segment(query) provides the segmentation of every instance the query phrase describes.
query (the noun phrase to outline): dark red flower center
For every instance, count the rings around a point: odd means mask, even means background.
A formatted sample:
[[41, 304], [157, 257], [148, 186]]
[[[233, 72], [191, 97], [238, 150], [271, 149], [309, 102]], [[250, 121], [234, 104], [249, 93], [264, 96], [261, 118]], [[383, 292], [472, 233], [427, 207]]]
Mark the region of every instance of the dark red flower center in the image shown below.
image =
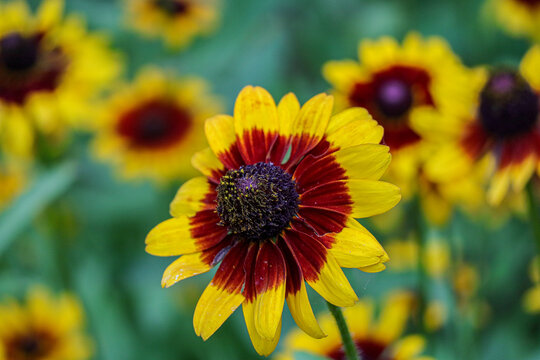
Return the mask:
[[532, 129], [538, 121], [539, 111], [539, 100], [537, 95], [523, 77], [514, 71], [508, 70], [494, 72], [483, 89], [480, 96], [479, 117], [480, 122], [487, 133], [499, 138], [506, 138], [521, 134], [526, 133]]
[[234, 170], [229, 170], [220, 180], [217, 190], [217, 211], [220, 218], [220, 225], [227, 226], [230, 233], [237, 234], [254, 241], [272, 238], [279, 234], [289, 223], [298, 210], [299, 198], [293, 177], [281, 168], [270, 163], [259, 162], [253, 165], [246, 165]]
[[540, 0], [516, 0], [519, 2], [530, 7], [536, 7], [540, 5]]
[[[374, 340], [370, 339], [356, 339], [355, 342], [358, 350], [361, 354], [363, 360], [392, 360], [391, 356], [385, 353], [386, 345]], [[336, 360], [346, 360], [346, 358], [343, 347], [339, 346], [327, 355], [330, 358]]]
[[169, 101], [160, 99], [155, 99], [142, 104], [132, 109], [119, 118], [117, 129], [118, 133], [128, 139], [132, 146], [142, 148], [160, 148], [172, 145], [183, 139], [192, 125], [192, 120], [190, 114], [184, 109]]
[[43, 40], [44, 34], [40, 33], [29, 35], [24, 35], [18, 32], [13, 32], [7, 34], [0, 38], [0, 100], [22, 104], [31, 93], [41, 91], [49, 92], [55, 90], [67, 66], [67, 60], [60, 48], [46, 49], [43, 48]]
[[12, 338], [6, 342], [6, 351], [7, 359], [12, 360], [36, 360], [45, 358], [50, 354], [56, 345], [56, 338], [47, 332], [40, 331], [36, 331], [26, 334], [22, 334]]
[[188, 3], [184, 0], [155, 0], [155, 2], [156, 6], [160, 8], [169, 14], [174, 15], [178, 15], [184, 13], [188, 10]]

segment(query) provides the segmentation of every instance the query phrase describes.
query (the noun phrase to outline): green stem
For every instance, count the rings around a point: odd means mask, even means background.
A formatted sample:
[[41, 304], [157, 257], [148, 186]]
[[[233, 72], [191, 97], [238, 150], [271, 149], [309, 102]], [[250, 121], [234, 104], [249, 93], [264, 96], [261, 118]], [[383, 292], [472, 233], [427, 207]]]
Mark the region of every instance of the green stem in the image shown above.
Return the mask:
[[327, 303], [328, 307], [331, 313], [335, 320], [341, 335], [342, 340], [344, 347], [346, 358], [348, 360], [360, 360], [362, 359], [354, 342], [351, 336], [349, 329], [342, 312], [340, 308], [328, 302]]
[[425, 253], [425, 239], [426, 237], [424, 224], [423, 213], [419, 196], [414, 201], [414, 212], [413, 210], [415, 238], [417, 243], [417, 266], [418, 282], [417, 286], [418, 296], [418, 324], [423, 330], [424, 326], [423, 318], [426, 308], [426, 290], [427, 279], [426, 270], [424, 265]]
[[537, 251], [540, 255], [540, 216], [536, 202], [533, 186], [532, 179], [528, 184], [526, 188], [528, 209], [529, 220], [531, 224], [532, 228], [533, 236], [535, 240], [537, 248]]

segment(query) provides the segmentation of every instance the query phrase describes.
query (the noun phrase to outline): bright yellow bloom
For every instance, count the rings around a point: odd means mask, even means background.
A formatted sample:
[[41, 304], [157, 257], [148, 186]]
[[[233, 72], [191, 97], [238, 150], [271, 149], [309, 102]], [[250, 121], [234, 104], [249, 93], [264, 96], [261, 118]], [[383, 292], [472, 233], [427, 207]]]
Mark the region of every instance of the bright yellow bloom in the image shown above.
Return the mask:
[[32, 14], [26, 2], [22, 0], [13, 0], [0, 3], [0, 116], [1, 120], [0, 135], [6, 151], [20, 155], [29, 155], [36, 140], [35, 130], [39, 131], [39, 136], [57, 141], [65, 135], [67, 125], [84, 126], [84, 121], [90, 119], [93, 113], [93, 102], [100, 93], [118, 74], [120, 70], [119, 58], [107, 48], [107, 42], [103, 36], [86, 32], [84, 22], [80, 17], [73, 15], [63, 18], [63, 0], [44, 0], [36, 14]]
[[[413, 298], [409, 293], [397, 292], [388, 296], [379, 316], [375, 319], [375, 308], [373, 300], [363, 298], [359, 303], [352, 307], [344, 309], [344, 315], [356, 345], [360, 352], [364, 354], [362, 359], [377, 359], [381, 358], [395, 360], [425, 360], [432, 359], [421, 355], [425, 345], [425, 339], [419, 335], [403, 335], [406, 324], [410, 316]], [[276, 357], [280, 360], [293, 360], [295, 352], [304, 352], [336, 360], [345, 359], [340, 334], [330, 314], [326, 314], [320, 320], [321, 326], [326, 332], [328, 336], [322, 339], [314, 339], [299, 330], [293, 330], [287, 337], [283, 353]], [[384, 357], [380, 356], [384, 353]]]
[[399, 189], [393, 185], [379, 180], [390, 163], [388, 147], [379, 144], [384, 132], [363, 108], [353, 108], [332, 116], [333, 96], [319, 94], [301, 106], [294, 94], [286, 94], [277, 106], [269, 92], [259, 87], [246, 86], [238, 95], [234, 109], [234, 116], [218, 115], [205, 121], [205, 130], [210, 148], [195, 154], [192, 163], [205, 176], [192, 178], [180, 188], [170, 207], [172, 217], [156, 226], [146, 237], [147, 252], [157, 256], [181, 256], [166, 269], [161, 283], [166, 288], [186, 278], [206, 272], [220, 264], [212, 281], [201, 295], [194, 314], [194, 331], [206, 341], [241, 304], [250, 337], [257, 353], [269, 355], [276, 347], [281, 331], [281, 317], [285, 300], [298, 326], [313, 338], [325, 337], [312, 311], [306, 289], [306, 282], [327, 301], [337, 306], [352, 306], [358, 299], [341, 268], [356, 268], [368, 272], [382, 271], [389, 259], [381, 244], [355, 219], [368, 217], [387, 211], [398, 203], [401, 197]]
[[126, 6], [128, 10], [127, 14], [129, 21], [134, 28], [146, 35], [153, 37], [163, 37], [169, 46], [177, 48], [186, 46], [193, 41], [196, 36], [206, 34], [213, 30], [218, 19], [219, 11], [218, 6], [219, 0], [125, 0]]
[[437, 181], [451, 181], [473, 175], [475, 171], [481, 171], [483, 177], [490, 180], [490, 187], [486, 194], [487, 201], [493, 205], [500, 205], [507, 193], [511, 191], [515, 194], [520, 193], [535, 172], [540, 173], [540, 120], [538, 106], [540, 95], [540, 46], [535, 46], [524, 56], [519, 72], [509, 69], [496, 70], [488, 77], [486, 72], [481, 70], [471, 72], [468, 86], [462, 90], [465, 95], [462, 101], [437, 112], [427, 109], [421, 109], [413, 121], [413, 128], [427, 139], [438, 145], [438, 149], [425, 166], [426, 173]]
[[384, 129], [385, 133], [383, 143], [389, 146], [393, 157], [392, 165], [389, 169], [389, 178], [404, 190], [404, 197], [411, 195], [407, 191], [416, 180], [421, 159], [418, 153], [422, 137], [410, 126], [418, 108], [425, 107], [436, 111], [459, 98], [461, 88], [465, 86], [463, 73], [465, 69], [445, 41], [438, 37], [423, 38], [415, 33], [410, 33], [401, 45], [392, 38], [384, 37], [375, 41], [365, 40], [360, 43], [358, 50], [359, 60], [330, 61], [323, 67], [323, 74], [333, 87], [338, 108], [357, 106], [365, 107]]
[[491, 0], [487, 2], [489, 11], [491, 9], [490, 13], [494, 13], [497, 20], [508, 32], [516, 36], [526, 36], [540, 42], [540, 1], [534, 0]]
[[204, 149], [207, 145], [203, 130], [204, 120], [222, 111], [221, 101], [209, 93], [206, 82], [198, 78], [176, 78], [156, 69], [144, 69], [137, 77], [134, 83], [120, 87], [101, 109], [94, 144], [94, 149], [97, 156], [114, 164], [121, 175], [128, 178], [139, 177], [149, 177], [159, 181], [186, 178], [196, 174], [191, 164], [192, 152]]
[[90, 357], [92, 350], [91, 342], [82, 331], [83, 321], [83, 311], [77, 299], [70, 294], [63, 294], [58, 297], [54, 297], [46, 290], [40, 287], [35, 287], [29, 293], [24, 305], [12, 299], [6, 300], [0, 304], [0, 360], [84, 360]]

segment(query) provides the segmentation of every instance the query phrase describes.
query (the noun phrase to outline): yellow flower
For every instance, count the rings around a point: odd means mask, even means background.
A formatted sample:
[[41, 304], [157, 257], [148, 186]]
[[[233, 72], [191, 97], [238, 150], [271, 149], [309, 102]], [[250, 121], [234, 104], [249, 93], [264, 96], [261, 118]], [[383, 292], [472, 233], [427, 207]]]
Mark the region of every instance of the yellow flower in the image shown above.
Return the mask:
[[[464, 68], [443, 39], [438, 37], [423, 38], [414, 32], [406, 36], [401, 46], [393, 38], [384, 37], [376, 41], [365, 40], [360, 43], [358, 50], [359, 62], [351, 60], [331, 61], [324, 65], [323, 74], [333, 87], [338, 108], [353, 106], [364, 106], [385, 130], [383, 142], [390, 147], [393, 159], [388, 175], [390, 179], [404, 189], [410, 187], [409, 182], [416, 180], [419, 162], [418, 150], [421, 138], [411, 126], [411, 122], [418, 108], [423, 107], [436, 110], [459, 98], [461, 88], [466, 85], [463, 74]], [[408, 197], [408, 193], [404, 190], [404, 196]]]
[[171, 75], [150, 68], [142, 71], [137, 77], [133, 84], [123, 85], [106, 103], [101, 110], [96, 130], [96, 137], [93, 146], [97, 156], [116, 165], [120, 174], [127, 178], [140, 177], [149, 177], [161, 181], [190, 177], [196, 173], [191, 164], [191, 156], [194, 151], [201, 150], [207, 146], [204, 136], [203, 128], [204, 120], [222, 111], [221, 102], [208, 92], [206, 81], [196, 78], [176, 79]]
[[494, 13], [497, 21], [510, 33], [516, 36], [526, 36], [538, 41], [540, 40], [540, 2], [533, 0], [492, 0], [487, 2], [489, 12]]
[[133, 27], [144, 34], [154, 37], [160, 36], [164, 38], [168, 45], [177, 48], [186, 46], [193, 41], [196, 36], [209, 33], [213, 30], [218, 19], [218, 4], [219, 0], [125, 0], [126, 6], [128, 10], [127, 14], [129, 21]]
[[55, 299], [47, 290], [40, 287], [35, 287], [29, 292], [25, 305], [13, 300], [7, 300], [0, 304], [0, 360], [84, 360], [90, 357], [92, 348], [89, 338], [82, 332], [83, 320], [83, 312], [77, 299], [71, 295], [65, 293]]
[[401, 197], [398, 187], [379, 180], [391, 161], [387, 146], [379, 145], [383, 131], [363, 108], [353, 108], [332, 116], [333, 96], [319, 94], [301, 106], [293, 93], [285, 95], [277, 106], [269, 92], [259, 87], [246, 86], [239, 94], [235, 104], [234, 116], [219, 115], [205, 121], [205, 129], [210, 148], [195, 154], [192, 163], [205, 176], [192, 178], [180, 188], [170, 207], [172, 217], [156, 226], [146, 237], [147, 252], [157, 256], [181, 256], [166, 269], [161, 283], [166, 288], [184, 279], [210, 270], [221, 262], [212, 281], [201, 295], [194, 314], [194, 331], [206, 341], [241, 304], [250, 337], [257, 352], [266, 356], [273, 351], [280, 337], [282, 312], [285, 300], [298, 326], [312, 337], [319, 338], [324, 336], [311, 309], [306, 289], [306, 282], [329, 302], [337, 306], [352, 306], [358, 299], [341, 268], [357, 268], [367, 272], [382, 271], [389, 258], [381, 245], [355, 218], [364, 218], [387, 211], [398, 203]]
[[540, 257], [536, 256], [531, 262], [529, 269], [529, 274], [533, 284], [531, 288], [527, 290], [523, 297], [523, 306], [526, 312], [535, 314], [540, 313], [540, 268], [539, 270], [540, 262]]
[[21, 166], [16, 166], [12, 164], [7, 163], [0, 163], [0, 211], [6, 208], [12, 201], [15, 198], [22, 192], [28, 180], [24, 171]]
[[520, 72], [509, 69], [495, 70], [489, 75], [481, 69], [470, 73], [469, 87], [463, 89], [464, 94], [463, 101], [434, 113], [431, 109], [421, 109], [413, 121], [413, 128], [423, 136], [438, 145], [439, 150], [426, 162], [425, 171], [435, 181], [453, 181], [472, 174], [479, 169], [483, 172], [482, 176], [490, 181], [490, 186], [486, 194], [487, 201], [493, 205], [499, 205], [510, 190], [515, 194], [520, 193], [535, 172], [540, 173], [540, 120], [538, 107], [540, 88], [540, 46], [534, 46], [522, 60]]
[[62, 18], [63, 0], [44, 0], [36, 14], [32, 14], [25, 1], [13, 0], [0, 3], [0, 117], [3, 121], [0, 127], [0, 135], [7, 151], [22, 155], [30, 155], [35, 141], [34, 129], [38, 130], [41, 136], [57, 139], [65, 135], [67, 125], [83, 126], [84, 120], [91, 118], [93, 108], [92, 103], [102, 90], [116, 77], [120, 70], [119, 58], [107, 48], [107, 43], [102, 35], [88, 34], [82, 19], [76, 15]]
[[[421, 360], [432, 359], [421, 355], [425, 345], [425, 339], [419, 335], [403, 335], [406, 324], [410, 314], [413, 298], [409, 293], [397, 292], [387, 296], [379, 316], [376, 320], [373, 300], [367, 299], [362, 299], [355, 306], [344, 309], [344, 315], [350, 329], [352, 337], [364, 359]], [[340, 334], [330, 314], [325, 314], [320, 321], [322, 327], [326, 332], [328, 336], [322, 339], [314, 339], [299, 330], [294, 330], [287, 336], [283, 353], [277, 356], [277, 360], [293, 360], [296, 352], [304, 352], [330, 359], [340, 360], [344, 358], [343, 348]]]
[[424, 325], [427, 331], [434, 332], [442, 328], [446, 322], [448, 318], [448, 310], [446, 306], [443, 302], [439, 301], [432, 301], [428, 303], [423, 316]]

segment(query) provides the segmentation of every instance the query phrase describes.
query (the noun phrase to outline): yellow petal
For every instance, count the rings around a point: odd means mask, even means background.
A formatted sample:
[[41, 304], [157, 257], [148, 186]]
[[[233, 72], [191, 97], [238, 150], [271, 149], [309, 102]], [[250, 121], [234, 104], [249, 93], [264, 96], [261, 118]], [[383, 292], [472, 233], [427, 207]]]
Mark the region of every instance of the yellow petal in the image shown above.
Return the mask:
[[246, 86], [240, 93], [236, 100], [234, 110], [234, 126], [237, 134], [240, 139], [245, 132], [255, 129], [259, 129], [265, 132], [278, 132], [279, 128], [279, 123], [277, 109], [274, 101], [272, 97], [265, 89], [258, 87]]
[[363, 233], [355, 229], [346, 227], [339, 233], [335, 234], [334, 238], [334, 242], [330, 251], [337, 261], [339, 266], [349, 268], [357, 268], [366, 267], [378, 264], [386, 254], [384, 250], [374, 237]]
[[278, 114], [279, 118], [279, 130], [281, 135], [287, 136], [292, 134], [292, 126], [293, 122], [296, 118], [300, 110], [300, 105], [296, 96], [292, 93], [288, 93], [281, 99], [277, 107]]
[[161, 281], [162, 287], [169, 287], [184, 279], [209, 271], [213, 267], [203, 259], [203, 252], [196, 253], [187, 255], [183, 255], [168, 266], [163, 275], [162, 282]]
[[281, 332], [281, 317], [278, 325], [277, 330], [273, 337], [270, 339], [265, 338], [259, 335], [255, 328], [254, 318], [257, 310], [255, 304], [247, 301], [242, 304], [242, 307], [247, 329], [253, 345], [256, 351], [259, 355], [266, 356], [270, 355], [274, 350], [279, 340]]
[[320, 270], [318, 275], [318, 279], [308, 281], [309, 285], [323, 297], [327, 301], [337, 306], [352, 306], [358, 299], [355, 293], [337, 262], [331, 253], [326, 253], [326, 262]]
[[202, 201], [210, 191], [210, 185], [205, 177], [197, 177], [191, 179], [183, 184], [179, 189], [170, 205], [170, 214], [174, 217], [179, 217], [183, 215], [188, 216], [193, 216], [197, 212], [208, 207], [208, 204], [203, 203]]
[[42, 29], [47, 29], [57, 24], [61, 19], [64, 8], [64, 0], [47, 0], [43, 1], [38, 11], [37, 15], [40, 25]]
[[360, 108], [351, 108], [337, 114], [330, 119], [326, 133], [326, 138], [330, 143], [332, 148], [338, 149], [363, 144], [379, 144], [382, 139], [384, 131], [382, 127], [373, 119], [366, 109]]
[[254, 316], [254, 323], [257, 333], [264, 338], [269, 339], [273, 339], [277, 330], [278, 325], [280, 325], [284, 302], [285, 300], [285, 281], [282, 281], [276, 288], [270, 289], [256, 296], [253, 302], [255, 311]]
[[309, 135], [310, 141], [317, 142], [321, 139], [325, 132], [332, 112], [333, 104], [333, 97], [323, 93], [315, 96], [303, 105], [292, 126], [292, 130], [293, 134], [302, 134]]
[[196, 334], [206, 340], [219, 328], [244, 300], [244, 296], [239, 292], [229, 292], [225, 289], [221, 289], [210, 283], [201, 296], [196, 307], [193, 320], [194, 329]]
[[361, 67], [358, 62], [351, 60], [345, 60], [341, 61], [330, 61], [324, 64], [322, 71], [324, 78], [335, 88], [342, 91], [348, 91], [355, 81], [363, 78], [363, 75]]
[[409, 360], [418, 355], [422, 352], [425, 346], [426, 341], [422, 336], [418, 335], [409, 335], [400, 341], [396, 344], [395, 353], [395, 360]]
[[300, 290], [296, 293], [292, 293], [287, 296], [287, 304], [293, 318], [298, 326], [311, 337], [319, 339], [325, 337], [326, 335], [320, 327], [314, 314], [308, 298], [308, 296], [304, 282], [302, 282]]
[[201, 250], [198, 245], [195, 238], [191, 237], [189, 218], [185, 216], [177, 218], [172, 218], [162, 222], [152, 229], [146, 238], [146, 252], [158, 256], [171, 256], [187, 254], [197, 252]]
[[207, 148], [194, 154], [191, 160], [192, 165], [195, 168], [208, 178], [217, 180], [218, 182], [217, 174], [224, 172], [224, 167], [222, 163], [218, 159], [210, 148]]
[[495, 206], [500, 204], [507, 193], [510, 185], [510, 168], [506, 167], [505, 169], [498, 170], [493, 177], [489, 188], [487, 193], [487, 197], [488, 203]]
[[341, 149], [332, 154], [336, 159], [342, 168], [346, 169], [346, 176], [350, 179], [366, 179], [377, 180], [384, 174], [390, 163], [391, 157], [388, 146], [373, 144], [364, 144]]
[[364, 180], [348, 180], [347, 183], [353, 203], [353, 210], [351, 216], [355, 218], [361, 218], [368, 217], [386, 212], [395, 206], [400, 201], [401, 197], [400, 189], [396, 186], [392, 184], [380, 181]]
[[377, 339], [385, 343], [391, 343], [402, 334], [411, 310], [412, 298], [410, 294], [405, 292], [396, 292], [388, 297], [379, 319], [376, 329], [374, 330], [374, 334]]
[[218, 115], [206, 120], [205, 125], [205, 133], [211, 149], [219, 159], [227, 152], [236, 141], [233, 116], [225, 115]]

